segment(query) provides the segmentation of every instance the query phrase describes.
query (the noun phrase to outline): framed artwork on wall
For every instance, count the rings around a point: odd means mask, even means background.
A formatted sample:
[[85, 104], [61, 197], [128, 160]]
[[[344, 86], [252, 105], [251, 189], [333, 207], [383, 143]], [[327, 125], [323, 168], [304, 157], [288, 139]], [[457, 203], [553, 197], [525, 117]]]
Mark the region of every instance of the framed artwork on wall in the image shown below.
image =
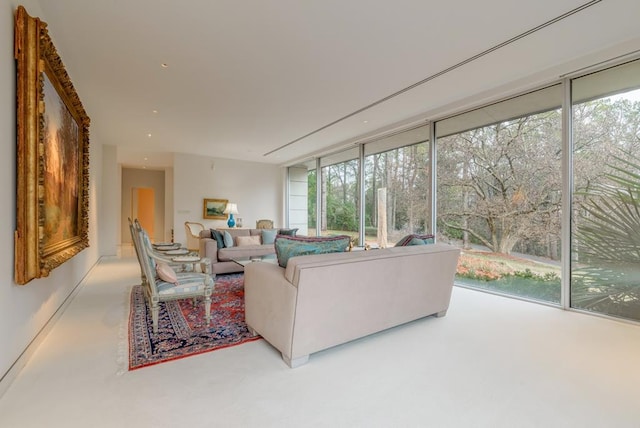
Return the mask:
[[21, 5], [16, 11], [15, 24], [15, 55], [17, 66], [17, 206], [16, 229], [14, 235], [15, 259], [15, 283], [25, 284], [34, 279], [48, 276], [51, 270], [64, 263], [89, 245], [88, 235], [89, 173], [89, 119], [47, 31], [47, 24], [39, 19], [29, 16]]
[[225, 199], [206, 199], [205, 197], [203, 204], [203, 219], [219, 219], [223, 220], [227, 219], [227, 214], [223, 213], [229, 200]]

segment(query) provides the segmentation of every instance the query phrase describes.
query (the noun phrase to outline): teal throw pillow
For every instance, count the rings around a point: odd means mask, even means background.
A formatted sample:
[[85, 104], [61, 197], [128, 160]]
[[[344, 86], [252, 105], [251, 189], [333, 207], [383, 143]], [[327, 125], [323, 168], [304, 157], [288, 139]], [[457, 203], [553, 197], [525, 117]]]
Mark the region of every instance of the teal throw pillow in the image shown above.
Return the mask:
[[417, 238], [416, 239], [415, 237], [411, 239], [407, 245], [409, 246], [420, 245], [425, 245], [425, 244], [424, 240]]
[[269, 244], [273, 244], [275, 240], [278, 231], [275, 229], [262, 229], [261, 232], [262, 245]]
[[344, 252], [348, 248], [350, 241], [350, 237], [346, 235], [340, 235], [329, 237], [298, 237], [278, 235], [275, 240], [275, 247], [278, 263], [281, 267], [286, 268], [288, 262], [291, 257], [314, 254], [321, 254], [339, 252]]
[[278, 234], [282, 235], [291, 236], [296, 236], [296, 234], [298, 230], [298, 228], [294, 228], [292, 229], [279, 229]]
[[417, 245], [409, 243], [415, 238], [422, 240], [424, 244], [432, 244], [435, 242], [434, 235], [430, 234], [411, 234], [407, 235], [395, 244], [396, 247], [412, 245]]
[[217, 243], [217, 248], [219, 249], [224, 248], [225, 244], [224, 243], [224, 238], [221, 232], [218, 231], [214, 229], [211, 229], [212, 240], [213, 239], [215, 239]]
[[234, 246], [234, 243], [233, 238], [228, 231], [224, 231], [224, 243], [225, 247], [230, 248]]

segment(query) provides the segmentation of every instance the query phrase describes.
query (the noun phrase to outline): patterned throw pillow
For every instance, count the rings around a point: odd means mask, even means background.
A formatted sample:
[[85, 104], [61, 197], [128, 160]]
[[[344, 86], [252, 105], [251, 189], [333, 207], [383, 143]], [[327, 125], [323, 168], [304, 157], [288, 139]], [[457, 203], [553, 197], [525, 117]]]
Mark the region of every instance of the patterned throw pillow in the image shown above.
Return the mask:
[[261, 232], [262, 243], [263, 245], [268, 244], [273, 244], [278, 231], [277, 229], [262, 229]]
[[291, 257], [303, 255], [332, 253], [337, 252], [345, 252], [349, 245], [350, 237], [346, 235], [342, 235], [327, 237], [296, 237], [292, 236], [278, 235], [274, 242], [278, 263], [281, 267], [286, 268], [288, 262]]
[[411, 234], [404, 237], [395, 244], [396, 247], [414, 245], [418, 245], [415, 243], [411, 244], [412, 239], [417, 239], [422, 240], [424, 244], [434, 244], [434, 235], [430, 234]]
[[239, 236], [236, 238], [237, 244], [238, 247], [242, 246], [253, 245], [259, 245], [261, 244], [260, 239], [261, 238], [258, 234], [253, 236]]
[[156, 270], [158, 277], [162, 280], [166, 282], [171, 283], [178, 285], [177, 276], [174, 270], [167, 264], [163, 262], [158, 262], [156, 265]]

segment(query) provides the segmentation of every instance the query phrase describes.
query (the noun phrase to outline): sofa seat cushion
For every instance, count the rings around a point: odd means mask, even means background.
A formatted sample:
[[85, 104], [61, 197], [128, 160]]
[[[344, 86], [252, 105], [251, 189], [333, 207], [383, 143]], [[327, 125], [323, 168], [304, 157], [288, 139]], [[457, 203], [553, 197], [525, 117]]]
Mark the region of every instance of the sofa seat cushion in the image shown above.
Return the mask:
[[218, 261], [227, 261], [267, 255], [275, 253], [274, 244], [269, 245], [251, 245], [237, 246], [229, 248], [223, 248], [218, 250]]
[[205, 284], [201, 275], [184, 275], [179, 278], [176, 284], [157, 279], [156, 284], [159, 295], [174, 295], [197, 292], [205, 288]]

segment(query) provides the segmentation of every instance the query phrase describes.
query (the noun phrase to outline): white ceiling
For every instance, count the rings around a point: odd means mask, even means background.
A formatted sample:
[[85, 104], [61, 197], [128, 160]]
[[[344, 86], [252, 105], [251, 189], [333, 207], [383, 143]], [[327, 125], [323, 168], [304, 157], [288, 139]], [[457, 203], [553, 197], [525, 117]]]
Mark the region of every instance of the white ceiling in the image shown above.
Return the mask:
[[[91, 137], [98, 142], [118, 146], [118, 160], [126, 166], [169, 166], [173, 152], [286, 164], [405, 123], [440, 117], [461, 108], [558, 79], [562, 73], [640, 49], [639, 0], [536, 0], [435, 1], [431, 0], [243, 0], [39, 0], [52, 38], [91, 120]], [[594, 4], [495, 50], [489, 50], [581, 6]], [[461, 64], [484, 51], [477, 59]]]

